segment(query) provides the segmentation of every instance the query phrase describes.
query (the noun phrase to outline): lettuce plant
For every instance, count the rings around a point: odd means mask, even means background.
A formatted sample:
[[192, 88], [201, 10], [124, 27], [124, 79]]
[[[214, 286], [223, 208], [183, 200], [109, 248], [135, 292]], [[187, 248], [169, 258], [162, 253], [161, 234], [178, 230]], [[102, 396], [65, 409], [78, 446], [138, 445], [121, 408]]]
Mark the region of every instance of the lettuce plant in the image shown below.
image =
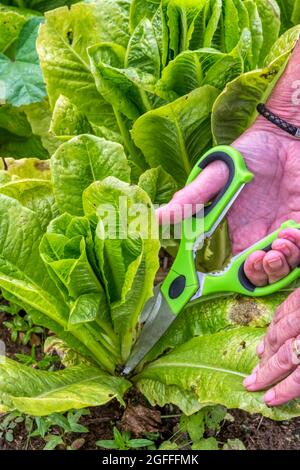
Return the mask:
[[[51, 158], [52, 180], [38, 178], [38, 171], [32, 179], [24, 174], [14, 177], [12, 168], [0, 188], [0, 287], [5, 297], [26, 310], [36, 324], [47, 328], [57, 336], [57, 340], [52, 339], [65, 354], [64, 369], [59, 372], [36, 370], [7, 358], [2, 358], [0, 365], [0, 405], [3, 412], [15, 409], [37, 416], [79, 408], [100, 405], [116, 397], [122, 404], [125, 393], [134, 383], [152, 404], [175, 403], [187, 414], [196, 413], [203, 405], [219, 403], [228, 407], [237, 407], [277, 419], [286, 419], [299, 414], [299, 403], [295, 402], [273, 410], [262, 404], [262, 394], [246, 392], [242, 384], [244, 378], [252, 369], [256, 362], [255, 347], [264, 334], [275, 307], [287, 294], [279, 294], [271, 299], [254, 300], [231, 297], [212, 300], [189, 307], [185, 310], [136, 371], [131, 381], [119, 376], [120, 367], [125, 363], [141, 328], [140, 314], [147, 299], [151, 297], [155, 275], [158, 268], [159, 241], [149, 235], [150, 227], [138, 221], [137, 216], [130, 208], [139, 203], [148, 208], [147, 219], [154, 215], [150, 198], [141, 187], [130, 183], [130, 166], [121, 145], [92, 135], [82, 135], [65, 142]], [[126, 197], [128, 204], [127, 225], [135, 228], [127, 238], [111, 238], [103, 215], [97, 209], [102, 204], [111, 204], [115, 209], [117, 226], [121, 226], [120, 196]]]
[[[299, 35], [299, 27], [295, 26], [278, 38], [280, 28], [279, 9], [276, 1], [206, 0], [87, 0], [70, 8], [64, 7], [47, 12], [45, 21], [39, 28], [37, 48], [51, 110], [51, 134], [43, 131], [50, 121], [48, 104], [43, 115], [39, 110], [42, 103], [34, 103], [17, 110], [10, 104], [0, 108], [0, 126], [16, 126], [19, 134], [27, 127], [30, 144], [34, 127], [44, 150], [51, 140], [51, 176], [46, 162], [34, 159], [11, 163], [0, 171], [0, 287], [4, 296], [26, 310], [36, 324], [48, 328], [58, 338], [54, 340], [65, 353], [64, 369], [57, 372], [35, 370], [4, 357], [0, 364], [0, 406], [3, 411], [17, 410], [37, 416], [103, 404], [114, 398], [124, 404], [124, 394], [133, 384], [154, 404], [174, 403], [186, 414], [193, 414], [206, 405], [220, 404], [262, 414], [275, 419], [287, 419], [300, 414], [298, 401], [272, 410], [263, 404], [261, 393], [247, 393], [241, 383], [256, 364], [255, 346], [265, 333], [275, 308], [287, 294], [280, 294], [270, 299], [252, 300], [233, 297], [211, 300], [187, 308], [141, 364], [130, 381], [119, 375], [120, 367], [126, 362], [141, 328], [141, 313], [146, 302], [152, 296], [160, 245], [157, 239], [149, 236], [151, 228], [129, 209], [138, 203], [147, 208], [147, 219], [154, 220], [153, 203], [164, 203], [183, 185], [196, 159], [214, 142], [229, 143], [253, 121], [257, 102], [272, 89]], [[112, 238], [98, 209], [103, 204], [113, 205], [117, 226], [125, 228], [119, 200], [121, 196], [128, 201], [126, 225], [136, 227], [127, 238]], [[1, 112], [19, 118], [2, 125]]]
[[256, 104], [269, 94], [279, 76], [299, 34], [298, 25], [278, 38], [281, 25], [279, 7], [275, 0], [200, 0], [108, 0], [89, 0], [76, 4], [70, 9], [60, 8], [47, 13], [45, 23], [40, 29], [37, 46], [51, 107], [53, 111], [51, 130], [61, 140], [66, 140], [86, 132], [122, 144], [132, 169], [132, 180], [136, 183], [145, 171], [159, 166], [170, 176], [162, 180], [170, 187], [182, 187], [198, 155], [216, 142], [220, 144], [230, 142], [251, 124], [256, 115]]

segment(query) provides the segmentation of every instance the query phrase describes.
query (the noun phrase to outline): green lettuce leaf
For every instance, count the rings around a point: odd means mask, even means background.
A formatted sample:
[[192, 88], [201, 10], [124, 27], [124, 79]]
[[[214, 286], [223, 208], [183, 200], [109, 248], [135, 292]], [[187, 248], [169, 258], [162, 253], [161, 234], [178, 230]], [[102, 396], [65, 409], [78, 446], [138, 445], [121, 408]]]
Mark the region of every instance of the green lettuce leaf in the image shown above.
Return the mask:
[[255, 0], [244, 0], [244, 3], [248, 11], [249, 19], [249, 25], [252, 37], [252, 49], [251, 53], [248, 57], [250, 64], [253, 69], [257, 68], [260, 56], [263, 43], [263, 28], [261, 19], [258, 10]]
[[[42, 317], [48, 317], [52, 323], [58, 324], [61, 329], [67, 329], [70, 309], [70, 305], [65, 301], [63, 294], [57, 287], [49, 275], [46, 267], [39, 253], [39, 247], [44, 233], [41, 222], [37, 214], [23, 205], [17, 200], [0, 193], [0, 288], [17, 299], [17, 303], [41, 313]], [[85, 345], [91, 358], [112, 373], [115, 368], [111, 357], [106, 356], [89, 328], [81, 325], [72, 327], [72, 335]]]
[[[228, 84], [225, 89], [215, 101], [212, 112], [212, 128], [214, 139], [217, 144], [230, 144], [240, 136], [253, 123], [257, 116], [256, 106], [263, 101], [262, 99], [268, 87], [274, 80], [274, 74], [272, 68], [268, 69], [260, 69], [243, 74]], [[275, 69], [275, 74], [278, 74], [278, 69]]]
[[299, 4], [298, 0], [276, 0], [276, 1], [280, 8], [281, 18], [281, 33], [285, 32], [288, 29], [292, 27], [292, 26], [297, 23], [293, 23], [293, 16], [294, 8], [296, 11]]
[[161, 165], [164, 170], [171, 175], [180, 186], [184, 185], [190, 172], [200, 155], [211, 144], [210, 121], [210, 115], [213, 104], [219, 92], [213, 87], [205, 85], [167, 105], [147, 113], [142, 116], [135, 122], [132, 132], [132, 136], [135, 143], [142, 151], [147, 161], [152, 168]]
[[214, 298], [198, 303], [191, 304], [182, 311], [166, 333], [154, 347], [147, 356], [146, 362], [150, 362], [160, 356], [165, 352], [171, 350], [196, 336], [202, 336], [216, 333], [229, 327], [244, 326], [249, 326], [259, 328], [263, 328], [269, 325], [273, 317], [275, 309], [286, 299], [288, 293], [278, 293], [278, 294], [258, 299], [233, 296]]
[[[87, 48], [103, 39], [103, 31], [102, 27], [104, 23], [99, 11], [100, 3], [83, 4], [79, 3], [70, 8], [64, 7], [46, 13], [46, 21], [40, 30], [37, 46], [51, 107], [53, 108], [60, 95], [64, 95], [71, 100], [88, 119], [91, 123], [113, 130], [118, 131], [114, 115], [111, 106], [98, 94], [90, 69], [89, 60], [87, 54]], [[106, 2], [107, 6], [113, 2]]]
[[[46, 235], [43, 240], [41, 246], [41, 252], [44, 261], [58, 278], [63, 285], [67, 292], [69, 297], [75, 300], [85, 294], [103, 294], [103, 288], [92, 268], [88, 260], [86, 243], [84, 237], [76, 236], [70, 238], [60, 234], [53, 233], [52, 227], [50, 227], [51, 232]], [[105, 309], [105, 297], [103, 300]]]
[[1, 30], [0, 39], [0, 52], [5, 52], [17, 39], [26, 21], [30, 19], [33, 15], [33, 13], [25, 10], [26, 9], [8, 8], [2, 5], [6, 3], [1, 1], [0, 10], [0, 32]]
[[54, 136], [50, 134], [49, 129], [51, 118], [49, 106], [46, 100], [26, 106], [16, 108], [10, 105], [6, 105], [0, 106], [0, 156], [17, 159], [28, 158], [33, 158], [48, 159], [50, 154], [54, 152], [58, 146], [59, 142]]
[[5, 161], [6, 167], [5, 171], [3, 162], [0, 162], [0, 171], [6, 173], [10, 177], [6, 181], [12, 181], [20, 179], [28, 179], [49, 180], [51, 179], [50, 168], [50, 161], [35, 159], [37, 158], [29, 158], [16, 160], [8, 158]]
[[[84, 213], [93, 223], [95, 227], [95, 248], [99, 268], [102, 272], [102, 277], [105, 281], [112, 308], [111, 314], [115, 332], [120, 339], [122, 360], [126, 361], [137, 334], [138, 319], [145, 303], [152, 294], [153, 284], [158, 265], [158, 254], [160, 245], [158, 239], [153, 236], [153, 229], [156, 225], [154, 214], [149, 197], [141, 188], [127, 184], [112, 177], [110, 177], [101, 182], [96, 182], [86, 189], [83, 195], [83, 201]], [[107, 226], [104, 216], [101, 217], [99, 210], [102, 204], [109, 205], [114, 226], [120, 229], [120, 234], [111, 235], [111, 227]], [[121, 204], [126, 204], [124, 208]]]
[[212, 118], [212, 130], [215, 142], [219, 144], [230, 144], [237, 138], [253, 123], [257, 116], [256, 106], [260, 102], [265, 102], [281, 75], [299, 36], [300, 27], [296, 26], [287, 32], [279, 38], [271, 49], [265, 60], [266, 68], [251, 71], [243, 74], [228, 84], [216, 100], [213, 107]]
[[130, 29], [131, 33], [132, 33], [141, 20], [145, 18], [152, 19], [160, 5], [160, 0], [132, 0], [130, 10]]
[[242, 58], [237, 54], [225, 54], [213, 49], [201, 49], [197, 51], [186, 51], [180, 54], [164, 68], [162, 75], [156, 86], [156, 93], [170, 101], [178, 98], [205, 84], [213, 86], [222, 90], [226, 84], [241, 74], [243, 70], [243, 65]]
[[50, 127], [50, 132], [56, 136], [61, 141], [66, 141], [76, 136], [84, 134], [89, 134], [104, 138], [111, 141], [123, 144], [123, 139], [119, 133], [102, 126], [92, 125], [85, 114], [84, 115], [72, 101], [65, 96], [61, 95], [56, 102], [53, 112]]
[[300, 30], [300, 25], [298, 25], [288, 30], [283, 34], [282, 34], [271, 48], [269, 53], [265, 59], [265, 65], [267, 66], [280, 64], [281, 65], [286, 61], [293, 50], [299, 38]]
[[1, 193], [0, 197], [1, 201], [0, 208], [1, 213], [0, 236], [0, 286], [10, 292], [21, 300], [23, 300], [34, 308], [42, 311], [57, 321], [63, 326], [66, 325], [67, 313], [68, 310], [59, 292], [48, 276], [46, 268], [39, 255], [39, 246], [43, 233], [41, 223], [37, 215], [18, 201]]
[[22, 7], [37, 11], [43, 12], [60, 7], [61, 6], [68, 5], [68, 6], [78, 2], [80, 0], [20, 0], [2, 0], [1, 4], [2, 3], [6, 5], [13, 5], [19, 7], [22, 3]]
[[236, 45], [239, 41], [240, 36], [239, 25], [240, 23], [238, 11], [235, 5], [234, 0], [226, 0], [222, 3], [224, 3], [224, 38], [225, 48], [226, 52], [231, 52], [231, 50], [235, 48]]
[[124, 47], [126, 47], [130, 37], [129, 28], [129, 15], [131, 3], [131, 0], [85, 0], [85, 3], [92, 6], [99, 31], [98, 30], [99, 40], [95, 42], [113, 42]]
[[194, 31], [195, 22], [200, 14], [205, 5], [205, 0], [163, 0], [163, 5], [167, 5], [167, 13], [169, 33], [170, 40], [169, 45], [173, 57], [176, 57], [181, 52], [187, 50]]
[[27, 179], [23, 180], [8, 182], [0, 187], [0, 193], [17, 200], [25, 207], [26, 207], [35, 213], [38, 217], [40, 221], [42, 230], [45, 230], [52, 219], [58, 215], [58, 209], [55, 202], [51, 182], [46, 180]]
[[85, 365], [80, 365], [56, 372], [39, 371], [6, 358], [0, 361], [0, 379], [1, 403], [9, 410], [17, 409], [22, 412], [37, 416], [44, 416], [56, 412], [62, 412], [72, 409], [79, 409], [85, 407], [103, 405], [116, 397], [121, 404], [124, 404], [122, 397], [131, 384], [124, 379], [110, 376], [98, 368]]
[[31, 127], [28, 121], [24, 112], [9, 105], [2, 105], [0, 108], [0, 128], [18, 137], [24, 138], [30, 137], [32, 132], [31, 131]]
[[218, 30], [219, 23], [222, 16], [222, 0], [217, 0], [215, 1], [211, 1], [207, 2], [207, 5], [205, 23], [206, 23], [205, 28], [203, 44], [203, 47], [214, 47], [219, 45], [218, 43], [222, 38], [222, 31], [221, 34]]
[[139, 179], [139, 186], [147, 193], [151, 200], [153, 204], [165, 204], [169, 202], [172, 198], [174, 194], [178, 189], [178, 187], [174, 179], [160, 167], [150, 169], [141, 175]]
[[258, 65], [263, 66], [265, 58], [274, 44], [278, 38], [280, 30], [281, 21], [280, 20], [280, 10], [276, 1], [274, 0], [256, 0], [256, 4], [262, 24], [263, 32], [263, 43], [261, 47], [260, 56]]
[[299, 0], [295, 0], [292, 14], [291, 19], [293, 24], [295, 25], [299, 24], [300, 20], [300, 4]]
[[5, 102], [17, 107], [42, 101], [46, 94], [36, 48], [36, 40], [39, 27], [42, 21], [42, 18], [32, 18], [26, 22], [22, 28], [15, 47], [15, 53], [13, 59], [1, 53], [0, 56], [0, 74], [4, 89], [4, 96], [2, 98]]
[[61, 145], [51, 159], [51, 166], [55, 197], [61, 213], [66, 212], [75, 215], [83, 215], [82, 202], [82, 192], [94, 181], [101, 180], [109, 176], [114, 176], [124, 181], [130, 182], [130, 170], [122, 145], [110, 141], [90, 135], [81, 135]]
[[86, 116], [79, 110], [77, 106], [72, 103], [68, 98], [61, 95], [56, 102], [53, 112], [50, 130], [55, 135], [61, 140], [68, 140], [73, 137], [84, 134], [94, 134], [93, 128]]
[[50, 132], [50, 128], [52, 116], [48, 100], [43, 100], [43, 101], [26, 106], [22, 108], [26, 116], [31, 128], [33, 136], [40, 139], [43, 147], [50, 157], [54, 153], [59, 146], [61, 142]]
[[144, 19], [138, 24], [129, 41], [126, 53], [125, 62], [125, 66], [129, 68], [135, 68], [140, 69], [152, 75], [157, 79], [160, 74], [160, 58], [158, 46], [154, 29], [152, 24], [148, 19]]
[[134, 120], [146, 111], [152, 108], [145, 91], [150, 91], [154, 90], [155, 81], [159, 77], [160, 69], [160, 53], [152, 23], [147, 19], [143, 19], [136, 28], [129, 42], [125, 55], [122, 58], [122, 52], [113, 45], [110, 49], [105, 45], [100, 44], [88, 49], [91, 61], [92, 71], [94, 75], [98, 91], [112, 106], [130, 119]]
[[164, 398], [173, 400], [171, 395], [167, 392], [157, 395], [161, 388], [152, 385], [160, 382], [166, 390], [170, 386], [177, 389], [182, 393], [187, 392], [200, 402], [202, 406], [220, 404], [230, 408], [239, 408], [251, 413], [259, 411], [263, 416], [278, 420], [288, 419], [299, 415], [300, 407], [299, 401], [293, 401], [286, 405], [275, 408], [269, 408], [263, 402], [262, 398], [265, 392], [250, 393], [246, 391], [243, 385], [243, 381], [251, 372], [257, 363], [256, 348], [258, 343], [265, 334], [265, 329], [242, 327], [228, 331], [224, 331], [210, 335], [206, 335], [193, 339], [146, 367], [142, 373], [137, 376], [135, 380], [139, 388], [152, 405], [157, 404], [161, 406], [165, 405]]
[[71, 332], [74, 326], [85, 326], [98, 342], [99, 354], [108, 362], [119, 362], [119, 355], [117, 339], [111, 327], [109, 312], [109, 307], [103, 286], [95, 269], [95, 255], [93, 249], [92, 235], [87, 219], [64, 214], [51, 222], [40, 246], [41, 256], [46, 265], [51, 276], [60, 291], [71, 305], [70, 314], [68, 320], [68, 328]]

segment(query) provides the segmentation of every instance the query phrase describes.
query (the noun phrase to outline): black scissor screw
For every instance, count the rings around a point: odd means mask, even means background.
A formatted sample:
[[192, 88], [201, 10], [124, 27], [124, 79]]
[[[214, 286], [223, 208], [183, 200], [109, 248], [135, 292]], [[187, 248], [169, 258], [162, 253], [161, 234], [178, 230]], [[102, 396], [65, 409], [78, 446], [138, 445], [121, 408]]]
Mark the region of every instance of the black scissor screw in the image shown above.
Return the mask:
[[184, 292], [186, 285], [186, 278], [184, 275], [180, 275], [173, 281], [169, 288], [169, 297], [172, 299], [176, 299]]

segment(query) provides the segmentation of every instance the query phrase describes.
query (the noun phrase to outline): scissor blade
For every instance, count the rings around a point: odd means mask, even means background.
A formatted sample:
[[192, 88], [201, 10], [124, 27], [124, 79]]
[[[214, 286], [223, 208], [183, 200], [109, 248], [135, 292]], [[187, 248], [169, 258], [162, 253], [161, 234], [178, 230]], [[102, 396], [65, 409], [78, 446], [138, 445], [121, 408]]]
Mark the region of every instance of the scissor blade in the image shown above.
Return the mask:
[[140, 319], [140, 323], [144, 324], [145, 323], [152, 320], [156, 315], [159, 309], [161, 300], [161, 295], [160, 290], [161, 284], [160, 284], [156, 286], [155, 286], [153, 295], [146, 303], [141, 314]]
[[171, 310], [168, 304], [161, 293], [158, 294], [160, 303], [159, 309], [156, 315], [151, 315], [144, 327], [135, 345], [131, 355], [121, 375], [127, 375], [134, 370], [134, 369], [142, 360], [164, 334], [175, 319], [176, 317]]
[[213, 225], [209, 231], [204, 234], [204, 238], [208, 238], [212, 236], [223, 220], [241, 193], [245, 187], [245, 184], [243, 184], [230, 201]]

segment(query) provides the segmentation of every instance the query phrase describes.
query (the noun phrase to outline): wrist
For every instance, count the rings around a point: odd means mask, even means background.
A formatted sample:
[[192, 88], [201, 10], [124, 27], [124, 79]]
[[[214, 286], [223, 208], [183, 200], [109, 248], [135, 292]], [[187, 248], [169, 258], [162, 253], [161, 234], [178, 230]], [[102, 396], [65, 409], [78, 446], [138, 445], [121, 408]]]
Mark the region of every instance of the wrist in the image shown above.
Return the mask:
[[[261, 131], [275, 135], [281, 140], [297, 141], [299, 142], [299, 137], [288, 132], [284, 129], [278, 126], [274, 123], [269, 121], [266, 117], [259, 115], [254, 123], [251, 128], [252, 130]], [[281, 114], [278, 116], [285, 121], [298, 127], [296, 123], [289, 118], [285, 117]], [[299, 127], [300, 129], [300, 124]]]
[[[300, 127], [300, 41], [298, 41], [289, 61], [286, 68], [266, 103], [267, 108], [282, 119], [297, 127]], [[260, 116], [257, 120], [258, 125], [262, 122], [265, 129], [266, 125], [265, 118]], [[272, 128], [275, 127], [272, 123], [268, 123]], [[278, 129], [281, 134], [283, 132]]]

